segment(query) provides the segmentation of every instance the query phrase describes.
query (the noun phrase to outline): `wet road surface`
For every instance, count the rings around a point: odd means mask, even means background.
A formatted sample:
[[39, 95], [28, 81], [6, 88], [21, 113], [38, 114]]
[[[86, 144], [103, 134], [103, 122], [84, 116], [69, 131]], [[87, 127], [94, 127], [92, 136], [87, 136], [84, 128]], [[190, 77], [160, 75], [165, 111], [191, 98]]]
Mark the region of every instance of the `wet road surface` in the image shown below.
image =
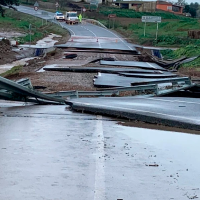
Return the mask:
[[145, 97], [137, 96], [135, 97], [112, 97], [90, 98], [82, 98], [69, 100], [72, 104], [73, 109], [78, 110], [83, 110], [95, 113], [107, 114], [121, 117], [125, 117], [130, 119], [134, 119], [145, 122], [161, 124], [169, 126], [196, 130], [200, 130], [200, 121], [199, 112], [200, 106], [198, 98], [190, 98], [168, 97]]
[[160, 199], [164, 200], [173, 199], [188, 199], [194, 197], [200, 197], [199, 168], [200, 161], [199, 156], [200, 152], [199, 145], [200, 140], [199, 135], [153, 130], [138, 128], [121, 126], [110, 118], [85, 114], [74, 113], [68, 110], [67, 106], [26, 106], [20, 103], [12, 104], [1, 102], [0, 139], [0, 168], [1, 172], [0, 181], [0, 185], [2, 189], [0, 192], [0, 199], [13, 200], [23, 199], [32, 200], [41, 200], [92, 199], [97, 200], [124, 199], [128, 200], [137, 199]]

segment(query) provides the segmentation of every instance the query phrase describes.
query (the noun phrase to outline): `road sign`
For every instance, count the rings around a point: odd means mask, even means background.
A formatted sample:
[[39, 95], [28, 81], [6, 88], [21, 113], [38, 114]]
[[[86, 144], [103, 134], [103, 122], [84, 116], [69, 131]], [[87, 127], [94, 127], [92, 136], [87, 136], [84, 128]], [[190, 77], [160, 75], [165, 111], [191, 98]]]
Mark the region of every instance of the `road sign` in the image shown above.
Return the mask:
[[86, 8], [83, 7], [82, 11], [83, 9], [83, 12], [86, 12]]
[[37, 11], [38, 9], [38, 7], [36, 6], [34, 6], [34, 10]]
[[108, 18], [116, 18], [116, 14], [110, 14], [109, 13]]
[[91, 0], [90, 5], [95, 5], [97, 8], [99, 3], [98, 0]]
[[39, 7], [39, 5], [37, 1], [34, 3], [34, 7]]
[[58, 6], [59, 8], [59, 3], [57, 1], [55, 5], [57, 9]]
[[142, 16], [142, 22], [152, 22], [161, 23], [161, 17], [159, 16]]
[[161, 17], [159, 16], [142, 16], [142, 20], [141, 18], [142, 22], [145, 22], [144, 29], [144, 38], [146, 35], [146, 23], [148, 22], [152, 22], [157, 23], [156, 36], [156, 40], [157, 42], [158, 34], [158, 23], [161, 23]]

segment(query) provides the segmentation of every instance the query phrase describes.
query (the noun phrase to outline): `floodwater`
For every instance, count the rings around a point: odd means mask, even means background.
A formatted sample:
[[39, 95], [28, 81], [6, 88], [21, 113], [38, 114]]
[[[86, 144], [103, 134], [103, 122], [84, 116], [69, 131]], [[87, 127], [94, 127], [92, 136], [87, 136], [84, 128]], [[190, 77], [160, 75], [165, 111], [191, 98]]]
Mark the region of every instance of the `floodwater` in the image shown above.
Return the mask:
[[0, 171], [1, 169], [0, 180], [0, 199], [17, 200], [25, 199], [32, 200], [38, 200], [43, 199], [47, 200], [86, 199], [103, 199], [107, 200], [114, 199], [135, 200], [146, 199], [154, 200], [160, 199], [165, 200], [174, 199], [179, 200], [200, 198], [200, 184], [199, 180], [200, 174], [199, 166], [200, 162], [200, 149], [199, 147], [200, 139], [199, 135], [132, 127], [121, 126], [115, 119], [105, 117], [73, 112], [66, 106], [47, 106], [29, 105], [21, 103], [11, 103], [2, 101], [0, 104]]

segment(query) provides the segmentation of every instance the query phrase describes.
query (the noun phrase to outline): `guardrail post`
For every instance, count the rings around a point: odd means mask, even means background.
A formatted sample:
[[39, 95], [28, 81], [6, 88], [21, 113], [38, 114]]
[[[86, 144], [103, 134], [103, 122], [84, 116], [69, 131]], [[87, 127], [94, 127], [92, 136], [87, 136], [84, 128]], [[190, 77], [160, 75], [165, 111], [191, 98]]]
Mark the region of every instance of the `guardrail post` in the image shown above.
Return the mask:
[[188, 80], [185, 81], [186, 84], [191, 85], [192, 83], [191, 79], [189, 77]]
[[77, 90], [76, 93], [76, 98], [79, 98], [79, 95]]
[[158, 95], [159, 91], [158, 84], [156, 84], [156, 91], [155, 89], [156, 97]]
[[177, 86], [177, 81], [172, 81], [172, 87], [173, 89], [176, 84]]

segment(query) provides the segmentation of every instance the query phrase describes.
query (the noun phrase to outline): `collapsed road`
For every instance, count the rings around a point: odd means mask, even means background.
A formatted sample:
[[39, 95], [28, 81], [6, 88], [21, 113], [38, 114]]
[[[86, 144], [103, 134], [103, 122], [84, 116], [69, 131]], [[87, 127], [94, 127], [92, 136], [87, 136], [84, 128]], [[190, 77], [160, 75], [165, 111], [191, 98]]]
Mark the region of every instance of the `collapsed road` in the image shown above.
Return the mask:
[[[132, 126], [129, 122], [113, 118], [103, 117], [97, 114], [108, 108], [112, 108], [103, 113], [115, 112], [115, 116], [119, 116], [127, 111], [132, 115], [137, 115], [141, 117], [154, 120], [150, 123], [169, 121], [171, 126], [173, 123], [184, 124], [183, 128], [199, 129], [198, 109], [199, 104], [197, 99], [153, 97], [164, 91], [174, 92], [188, 88], [196, 92], [200, 91], [198, 85], [193, 84], [188, 77], [178, 77], [173, 82], [170, 89], [166, 88], [162, 91], [158, 91], [158, 85], [147, 84], [138, 86], [118, 87], [110, 88], [116, 92], [129, 89], [143, 91], [152, 89], [151, 97], [146, 94], [141, 96], [127, 97], [77, 98], [68, 100], [64, 98], [68, 95], [78, 97], [78, 91], [63, 91], [51, 94], [39, 92], [34, 90], [29, 80], [22, 80], [16, 82], [0, 79], [2, 97], [11, 100], [24, 101], [18, 103], [1, 101], [0, 120], [1, 125], [0, 134], [1, 173], [0, 184], [4, 189], [0, 191], [0, 199], [28, 199], [32, 200], [49, 199], [65, 200], [66, 198], [74, 200], [79, 199], [90, 199], [99, 200], [122, 199], [127, 200], [138, 199], [161, 199], [165, 200], [172, 199], [194, 199], [200, 197], [199, 173], [199, 135], [191, 134], [186, 134], [184, 129], [172, 129], [165, 127], [168, 131], [163, 131], [146, 129], [145, 124], [140, 124], [140, 128], [126, 126]], [[86, 107], [93, 108], [95, 115], [73, 112], [68, 105], [34, 105], [44, 102], [52, 104], [50, 101], [69, 104], [74, 108], [82, 112], [87, 111]], [[112, 96], [111, 90], [106, 90], [104, 94]], [[110, 72], [116, 71], [122, 73], [118, 68], [110, 70]], [[133, 126], [138, 126], [139, 122], [136, 120]], [[99, 96], [103, 95], [100, 90], [95, 92], [99, 92]], [[144, 74], [150, 74], [147, 69]], [[130, 70], [138, 71], [138, 68]], [[156, 129], [162, 128], [156, 125]], [[28, 8], [23, 9], [28, 12]], [[199, 131], [193, 132], [199, 134]], [[162, 116], [169, 117], [166, 119]]]

